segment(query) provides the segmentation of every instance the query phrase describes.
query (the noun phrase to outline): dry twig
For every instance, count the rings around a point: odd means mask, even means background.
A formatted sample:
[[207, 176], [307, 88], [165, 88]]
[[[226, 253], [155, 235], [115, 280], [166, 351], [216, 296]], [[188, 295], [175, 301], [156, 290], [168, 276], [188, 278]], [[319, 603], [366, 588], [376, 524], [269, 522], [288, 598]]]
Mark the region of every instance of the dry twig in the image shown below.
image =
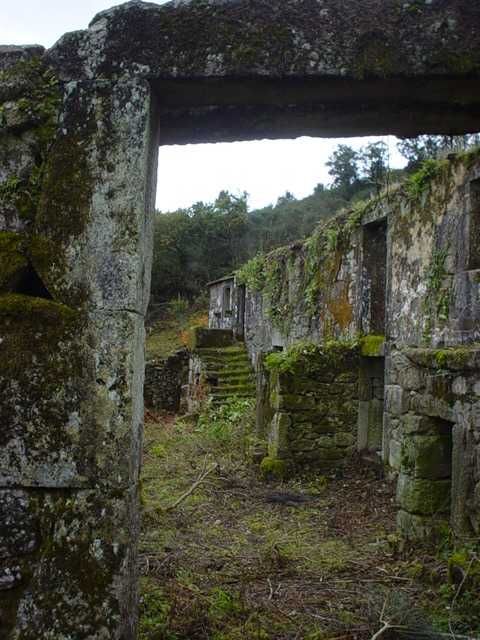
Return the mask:
[[176, 508], [198, 488], [205, 480], [208, 476], [219, 468], [218, 462], [207, 469], [205, 469], [205, 463], [203, 469], [200, 475], [197, 479], [186, 492], [179, 497], [173, 504], [165, 508], [164, 511], [167, 512], [171, 511]]

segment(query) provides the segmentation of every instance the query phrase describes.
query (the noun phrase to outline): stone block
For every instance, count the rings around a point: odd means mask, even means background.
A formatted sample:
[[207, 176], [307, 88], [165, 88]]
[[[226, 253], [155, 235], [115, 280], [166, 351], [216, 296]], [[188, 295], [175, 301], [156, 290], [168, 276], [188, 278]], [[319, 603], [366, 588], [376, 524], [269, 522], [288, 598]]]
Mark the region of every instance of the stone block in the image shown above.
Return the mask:
[[340, 373], [336, 375], [334, 380], [334, 384], [353, 383], [357, 383], [358, 379], [358, 372], [354, 370], [350, 371], [345, 371]]
[[448, 373], [441, 373], [436, 372], [426, 377], [426, 393], [441, 401], [451, 402], [454, 398], [454, 394], [452, 388], [454, 377]]
[[441, 516], [433, 518], [429, 516], [416, 515], [400, 509], [397, 514], [397, 527], [401, 535], [408, 540], [420, 540], [429, 538], [437, 532], [441, 531], [448, 523], [448, 519]]
[[409, 395], [400, 385], [387, 385], [385, 388], [385, 411], [397, 416], [404, 414], [409, 410]]
[[388, 462], [390, 467], [395, 470], [399, 471], [401, 467], [402, 455], [402, 447], [401, 443], [396, 440], [392, 439], [391, 438], [389, 446], [389, 455]]
[[335, 442], [335, 438], [332, 434], [331, 436], [326, 435], [315, 439], [315, 444], [319, 447], [323, 449], [333, 449], [337, 447], [336, 440]]
[[289, 450], [292, 455], [295, 459], [301, 458], [303, 453], [317, 451], [318, 447], [316, 443], [313, 439], [303, 438], [296, 438], [290, 441]]
[[334, 420], [330, 418], [322, 418], [312, 423], [312, 430], [315, 435], [323, 435], [333, 433], [340, 427], [343, 426], [343, 423], [339, 423]]
[[469, 514], [471, 524], [476, 534], [479, 535], [480, 533], [480, 481], [476, 483], [473, 493], [473, 501], [472, 508]]
[[399, 428], [400, 422], [399, 418], [390, 414], [383, 412], [383, 423], [384, 441], [387, 442], [391, 437], [396, 438], [396, 432]]
[[292, 424], [291, 418], [287, 413], [277, 412], [273, 417], [270, 429], [268, 449], [270, 458], [284, 458], [289, 456], [289, 430]]
[[465, 395], [468, 391], [468, 384], [466, 378], [462, 376], [459, 376], [453, 379], [452, 386], [452, 393], [456, 395]]
[[410, 437], [406, 437], [402, 443], [401, 460], [401, 470], [405, 473], [414, 477], [434, 480], [447, 479], [451, 477], [452, 459], [452, 441], [451, 436], [431, 435], [415, 435]]
[[471, 413], [472, 427], [477, 430], [480, 431], [480, 401], [478, 401], [471, 405]]
[[399, 505], [403, 510], [413, 514], [424, 515], [433, 515], [439, 513], [449, 513], [450, 509], [451, 480], [436, 480], [418, 479], [400, 472], [397, 484], [397, 501]]
[[397, 376], [398, 384], [407, 390], [421, 390], [425, 385], [424, 372], [405, 358], [407, 364], [398, 369], [398, 374]]
[[430, 435], [438, 434], [439, 430], [439, 424], [437, 419], [427, 416], [421, 416], [413, 414], [405, 414], [400, 421], [400, 429], [402, 434], [409, 435], [417, 434]]
[[312, 396], [288, 394], [286, 395], [279, 395], [277, 403], [279, 409], [289, 410], [297, 412], [316, 408], [316, 399]]
[[356, 423], [358, 418], [358, 401], [354, 400], [345, 400], [341, 398], [338, 401], [332, 400], [329, 404], [328, 416], [337, 418], [343, 423], [351, 425]]
[[453, 421], [454, 419], [453, 407], [451, 406], [450, 399], [448, 401], [444, 398], [436, 397], [429, 393], [413, 393], [410, 399], [410, 409], [413, 413], [421, 415], [441, 418], [448, 421]]
[[348, 432], [337, 432], [334, 436], [334, 442], [336, 446], [341, 447], [352, 447], [355, 442], [355, 438], [353, 434]]
[[344, 448], [334, 447], [329, 447], [327, 448], [323, 447], [319, 447], [315, 452], [316, 458], [320, 461], [332, 462], [342, 460], [350, 454], [350, 450]]
[[[126, 611], [134, 620], [137, 597], [135, 579], [136, 537], [138, 533], [138, 519], [135, 513], [133, 493], [110, 495], [93, 491], [44, 492], [41, 501], [38, 531], [40, 541], [39, 554], [33, 554], [7, 566], [9, 572], [4, 572], [3, 577], [8, 583], [16, 566], [24, 566], [23, 572], [29, 582], [20, 582], [8, 601], [10, 609], [2, 610], [4, 600], [0, 597], [0, 615], [13, 629], [11, 637], [19, 637], [31, 640], [38, 638], [63, 638], [88, 637], [109, 640], [115, 637], [114, 629], [125, 629]], [[102, 614], [92, 615], [97, 609]]]
[[[86, 317], [59, 304], [42, 300], [32, 308], [27, 296], [15, 296], [11, 305], [0, 306], [0, 334], [7, 357], [0, 366], [0, 383], [5, 392], [0, 405], [0, 419], [4, 446], [0, 449], [0, 486], [15, 484], [22, 486], [60, 488], [86, 488], [93, 483], [126, 488], [130, 482], [133, 460], [139, 465], [140, 426], [143, 421], [144, 330], [142, 317], [132, 313], [113, 314], [100, 312], [88, 314], [90, 332], [85, 330]], [[10, 352], [15, 353], [14, 359], [7, 356]], [[30, 398], [28, 403], [21, 401], [25, 397]], [[132, 419], [136, 425], [132, 431]]]

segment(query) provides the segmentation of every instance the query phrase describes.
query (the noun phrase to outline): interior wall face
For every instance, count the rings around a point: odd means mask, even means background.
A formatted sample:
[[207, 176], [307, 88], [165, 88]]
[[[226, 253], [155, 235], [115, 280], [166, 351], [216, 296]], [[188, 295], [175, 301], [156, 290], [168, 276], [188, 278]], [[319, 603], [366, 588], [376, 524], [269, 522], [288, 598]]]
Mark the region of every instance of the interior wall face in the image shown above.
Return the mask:
[[[3, 61], [0, 94], [9, 96], [9, 119], [0, 132], [3, 186], [0, 213], [0, 420], [2, 427], [0, 454], [0, 624], [4, 638], [67, 640], [71, 638], [130, 639], [136, 638], [136, 552], [138, 533], [138, 484], [143, 422], [144, 315], [148, 301], [154, 180], [158, 140], [152, 122], [152, 104], [149, 84], [142, 80], [117, 83], [100, 81], [62, 83], [28, 52]], [[46, 114], [25, 110], [25, 102], [35, 89], [35, 100], [50, 100]], [[32, 270], [48, 294], [40, 298], [40, 288], [28, 289]]]

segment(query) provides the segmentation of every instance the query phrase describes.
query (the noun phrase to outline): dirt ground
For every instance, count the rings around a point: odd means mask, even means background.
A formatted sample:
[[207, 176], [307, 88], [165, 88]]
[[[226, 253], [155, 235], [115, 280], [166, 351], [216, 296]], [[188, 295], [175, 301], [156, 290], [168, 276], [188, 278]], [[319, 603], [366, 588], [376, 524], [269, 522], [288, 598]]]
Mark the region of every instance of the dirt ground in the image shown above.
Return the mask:
[[424, 632], [430, 638], [434, 628], [453, 638], [452, 631], [473, 638], [480, 638], [480, 581], [473, 580], [478, 561], [469, 542], [465, 548], [470, 564], [463, 586], [448, 573], [454, 547], [448, 533], [434, 546], [407, 546], [396, 534], [393, 486], [383, 475], [382, 471], [355, 458], [346, 470], [331, 477], [318, 475], [281, 482], [266, 483], [245, 460], [243, 444], [248, 416], [237, 414], [231, 425], [224, 420], [217, 424], [215, 416], [197, 422], [170, 416], [147, 416], [143, 478], [144, 517], [141, 544], [141, 640], [298, 640], [367, 640], [384, 627], [383, 639], [391, 637], [385, 627], [392, 624], [405, 639]]

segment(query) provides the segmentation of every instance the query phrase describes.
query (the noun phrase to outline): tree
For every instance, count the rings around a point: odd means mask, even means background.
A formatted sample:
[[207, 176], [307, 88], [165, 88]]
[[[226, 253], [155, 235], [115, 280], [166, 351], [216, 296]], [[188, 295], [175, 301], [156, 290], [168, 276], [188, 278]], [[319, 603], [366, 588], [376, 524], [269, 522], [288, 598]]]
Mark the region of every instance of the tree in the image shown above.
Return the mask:
[[294, 195], [290, 192], [287, 190], [284, 195], [279, 197], [277, 200], [276, 206], [281, 206], [290, 202], [294, 202], [296, 199]]
[[156, 215], [154, 233], [154, 260], [152, 274], [152, 295], [158, 300], [166, 300], [179, 295], [191, 299], [200, 293], [208, 281], [227, 274], [244, 262], [248, 257], [245, 238], [249, 227], [247, 193], [235, 196], [223, 190], [213, 203], [198, 202], [187, 209], [181, 209], [175, 212]]
[[359, 154], [362, 179], [370, 185], [372, 185], [377, 193], [384, 187], [387, 181], [389, 170], [389, 150], [387, 144], [380, 140], [379, 142], [371, 143], [362, 148]]
[[340, 144], [330, 157], [326, 164], [329, 169], [329, 174], [333, 179], [333, 186], [340, 191], [347, 197], [351, 196], [359, 181], [359, 154], [350, 146]]
[[407, 138], [398, 142], [397, 147], [402, 156], [408, 160], [407, 170], [412, 171], [419, 167], [421, 163], [430, 158], [437, 158], [442, 152], [444, 153], [461, 151], [473, 146], [480, 144], [480, 134], [469, 134], [458, 136], [446, 136], [424, 135], [418, 136], [414, 138]]

